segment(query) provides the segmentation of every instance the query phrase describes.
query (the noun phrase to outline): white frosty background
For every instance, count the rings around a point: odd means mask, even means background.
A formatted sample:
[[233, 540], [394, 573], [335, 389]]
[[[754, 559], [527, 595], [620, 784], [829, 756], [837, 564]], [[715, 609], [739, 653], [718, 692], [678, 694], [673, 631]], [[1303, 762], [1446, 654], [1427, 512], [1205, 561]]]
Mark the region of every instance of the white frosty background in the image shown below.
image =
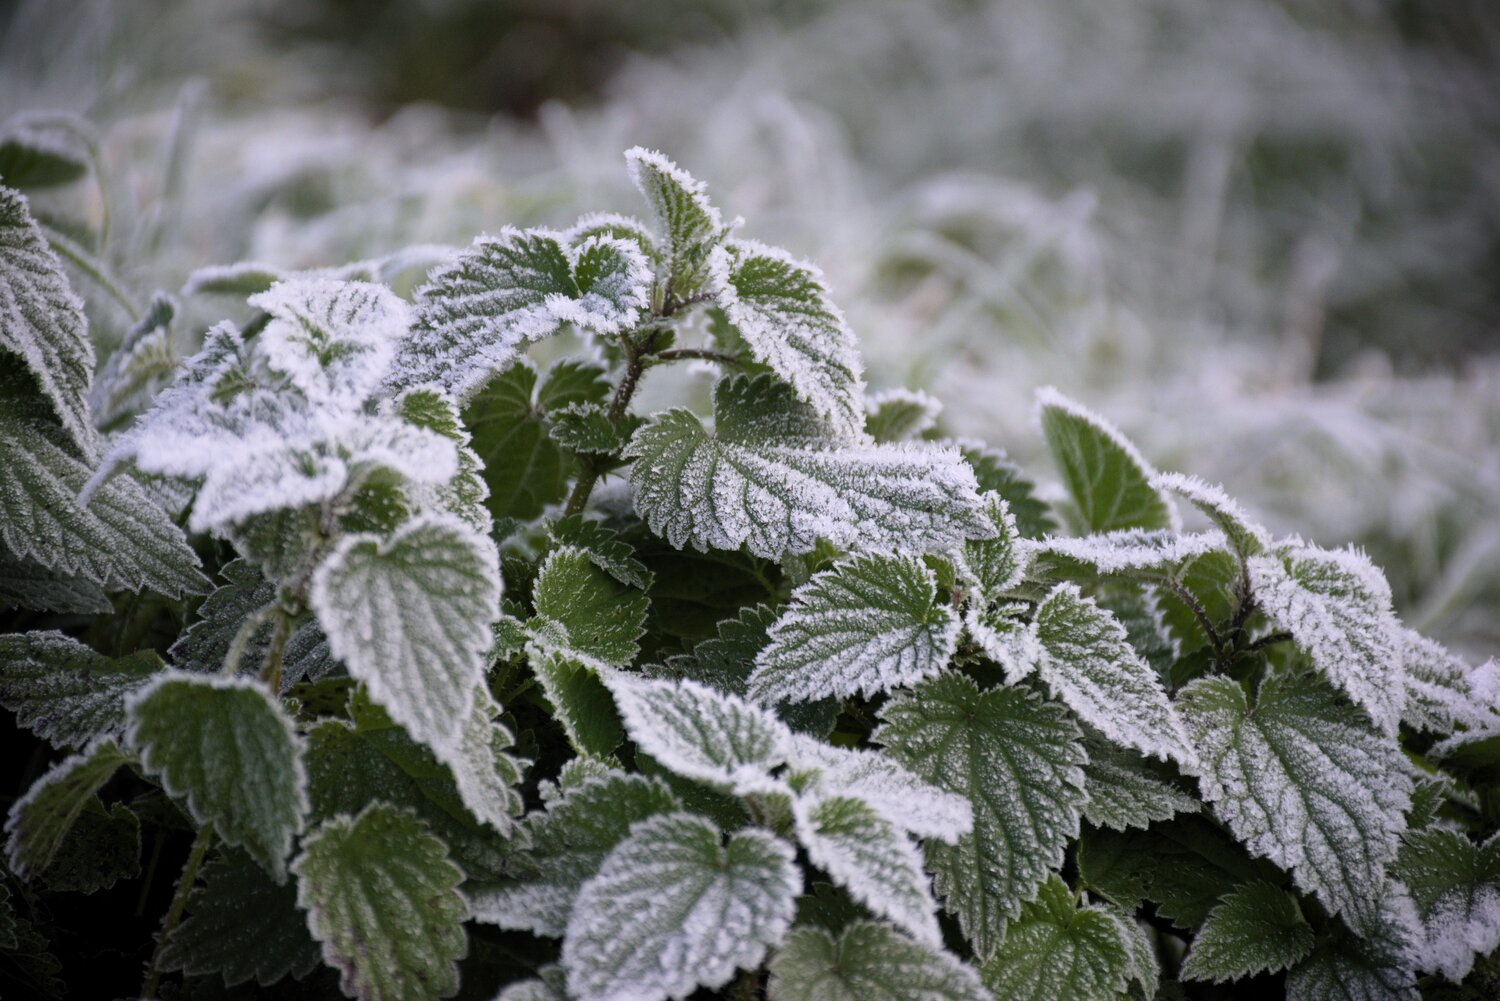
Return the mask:
[[[1030, 420], [1032, 389], [1050, 383], [1114, 419], [1157, 465], [1218, 480], [1278, 529], [1370, 547], [1412, 623], [1476, 655], [1492, 654], [1500, 634], [1500, 33], [1483, 0], [1447, 4], [1441, 21], [1392, 0], [1003, 0], [991, 4], [908, 0], [703, 0], [690, 4], [559, 3], [561, 39], [614, 37], [600, 98], [545, 105], [534, 119], [480, 118], [428, 106], [376, 107], [358, 100], [383, 49], [311, 43], [294, 31], [298, 4], [276, 0], [135, 3], [43, 0], [21, 4], [0, 28], [0, 114], [38, 106], [86, 112], [101, 125], [112, 193], [111, 261], [133, 290], [178, 289], [193, 266], [252, 258], [291, 268], [330, 265], [419, 243], [458, 243], [508, 222], [563, 225], [585, 209], [638, 211], [619, 154], [636, 143], [659, 147], [707, 182], [722, 209], [749, 219], [745, 233], [818, 261], [867, 348], [872, 386], [919, 385], [943, 398], [950, 430], [986, 438], [1049, 479]], [[98, 197], [75, 190], [42, 208], [98, 219]], [[123, 328], [107, 301], [90, 299], [99, 340], [107, 347]], [[412, 16], [451, 19], [476, 0], [424, 0]], [[495, 59], [544, 58], [546, 49], [497, 38]], [[202, 324], [231, 308], [218, 300], [188, 304]], [[702, 388], [656, 384], [647, 399]]]

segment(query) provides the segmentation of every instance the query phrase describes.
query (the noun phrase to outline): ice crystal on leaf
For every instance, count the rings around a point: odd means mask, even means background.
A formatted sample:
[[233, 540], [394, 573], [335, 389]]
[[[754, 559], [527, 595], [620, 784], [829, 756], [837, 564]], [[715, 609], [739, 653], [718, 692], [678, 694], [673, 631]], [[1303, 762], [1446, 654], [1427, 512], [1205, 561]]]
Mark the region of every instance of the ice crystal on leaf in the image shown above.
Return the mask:
[[999, 997], [1028, 1001], [1082, 1001], [1122, 995], [1133, 974], [1132, 938], [1134, 931], [1119, 914], [1099, 905], [1079, 906], [1073, 894], [1059, 877], [1052, 876], [1043, 884], [1036, 900], [1023, 906], [1019, 917], [1009, 926], [1000, 948], [981, 968], [982, 981]]
[[1237, 887], [1210, 911], [1183, 966], [1182, 974], [1187, 979], [1225, 982], [1265, 972], [1276, 972], [1288, 968], [1306, 957], [1313, 948], [1314, 934], [1301, 912], [1295, 899], [1277, 886], [1264, 882], [1251, 882]]
[[864, 402], [866, 413], [864, 425], [866, 432], [878, 442], [896, 442], [917, 439], [935, 428], [942, 409], [941, 401], [921, 390], [890, 389], [867, 394]]
[[12, 805], [5, 825], [7, 862], [11, 872], [23, 879], [31, 879], [46, 871], [81, 812], [97, 801], [96, 792], [130, 759], [112, 737], [100, 737], [81, 752], [62, 760], [35, 782], [24, 796]]
[[125, 722], [125, 698], [149, 682], [164, 666], [155, 651], [144, 651], [115, 661], [56, 631], [40, 631], [32, 633], [0, 636], [0, 705], [16, 714], [17, 722], [58, 747], [81, 748], [100, 737], [121, 735]]
[[1152, 479], [1152, 486], [1159, 491], [1174, 493], [1185, 499], [1211, 520], [1233, 545], [1238, 555], [1244, 560], [1271, 547], [1271, 538], [1268, 531], [1249, 517], [1240, 506], [1219, 487], [1208, 483], [1199, 478], [1178, 473], [1164, 473]]
[[1461, 832], [1433, 829], [1407, 834], [1392, 870], [1409, 887], [1420, 927], [1413, 955], [1418, 969], [1438, 972], [1457, 984], [1471, 971], [1476, 957], [1487, 955], [1500, 946], [1500, 835], [1493, 835], [1478, 846]]
[[903, 831], [953, 845], [973, 828], [973, 814], [968, 799], [960, 793], [947, 791], [919, 777], [889, 754], [844, 748], [801, 734], [792, 737], [788, 746], [789, 776], [800, 794], [816, 797], [845, 795], [861, 800]]
[[635, 146], [624, 154], [630, 177], [650, 206], [661, 235], [661, 280], [666, 291], [680, 298], [686, 298], [698, 292], [708, 277], [710, 255], [728, 233], [719, 210], [709, 201], [704, 183], [694, 178], [661, 153]]
[[990, 1001], [991, 995], [982, 987], [976, 972], [945, 951], [905, 937], [887, 924], [860, 920], [848, 926], [837, 936], [822, 928], [810, 926], [795, 927], [770, 962], [771, 978], [766, 991], [770, 1001], [937, 1001]]

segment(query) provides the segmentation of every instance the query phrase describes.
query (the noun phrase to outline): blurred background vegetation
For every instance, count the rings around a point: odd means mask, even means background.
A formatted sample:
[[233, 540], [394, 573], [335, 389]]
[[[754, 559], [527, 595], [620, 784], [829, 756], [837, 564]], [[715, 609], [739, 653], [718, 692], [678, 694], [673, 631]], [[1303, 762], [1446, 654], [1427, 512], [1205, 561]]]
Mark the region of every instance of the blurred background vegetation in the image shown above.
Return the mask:
[[[1033, 388], [1051, 383], [1115, 418], [1157, 464], [1219, 479], [1279, 529], [1366, 547], [1388, 569], [1404, 612], [1414, 624], [1481, 658], [1500, 646], [1500, 23], [1492, 0], [745, 0], [629, 2], [586, 0], [16, 0], [0, 5], [0, 120], [9, 128], [55, 126], [89, 149], [89, 177], [32, 193], [39, 214], [77, 242], [115, 289], [79, 273], [103, 356], [158, 288], [183, 298], [182, 352], [235, 301], [182, 292], [194, 268], [252, 258], [283, 269], [326, 267], [419, 245], [455, 246], [506, 223], [563, 225], [586, 209], [637, 211], [619, 153], [636, 142], [661, 148], [704, 180], [727, 213], [750, 219], [745, 231], [818, 261], [868, 349], [871, 384], [925, 387], [947, 402], [946, 427], [1002, 446], [1045, 479], [1030, 407]], [[396, 284], [421, 280], [421, 252]], [[42, 109], [74, 119], [16, 119]]]

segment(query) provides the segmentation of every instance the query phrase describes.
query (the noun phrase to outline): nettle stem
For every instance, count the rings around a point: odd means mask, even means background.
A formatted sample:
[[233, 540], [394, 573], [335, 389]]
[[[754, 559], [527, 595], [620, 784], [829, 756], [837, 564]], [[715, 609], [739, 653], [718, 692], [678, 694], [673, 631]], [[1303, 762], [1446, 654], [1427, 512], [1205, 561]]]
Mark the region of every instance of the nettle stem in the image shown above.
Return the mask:
[[205, 856], [213, 841], [213, 824], [209, 822], [200, 827], [185, 862], [171, 903], [162, 923], [160, 933], [142, 985], [141, 997], [149, 1001], [156, 998], [160, 979], [160, 959], [169, 937], [182, 918], [190, 894]]
[[[650, 364], [654, 354], [653, 346], [665, 329], [659, 326], [650, 328], [638, 342], [626, 337], [623, 341], [627, 355], [627, 367], [613, 395], [607, 414], [611, 422], [617, 423], [623, 419], [643, 373]], [[567, 503], [564, 514], [568, 516], [582, 513], [600, 474], [600, 466], [594, 462], [589, 462], [582, 470]]]
[[279, 694], [285, 647], [290, 637], [292, 618], [284, 612], [278, 610], [274, 632], [261, 669], [260, 678], [267, 686], [273, 698]]

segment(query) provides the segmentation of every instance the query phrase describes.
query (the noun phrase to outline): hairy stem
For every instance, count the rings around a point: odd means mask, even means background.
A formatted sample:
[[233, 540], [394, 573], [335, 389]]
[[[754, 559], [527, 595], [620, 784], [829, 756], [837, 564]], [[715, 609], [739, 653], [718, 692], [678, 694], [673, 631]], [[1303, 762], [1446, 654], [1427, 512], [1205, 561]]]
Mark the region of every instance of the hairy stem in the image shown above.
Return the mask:
[[1222, 657], [1224, 650], [1223, 640], [1204, 609], [1195, 596], [1176, 580], [1167, 577], [1161, 584], [1187, 606], [1205, 632], [1215, 652], [1216, 657]]
[[260, 674], [261, 679], [268, 687], [273, 698], [279, 694], [280, 690], [284, 651], [291, 634], [291, 616], [279, 611], [270, 645], [263, 662]]
[[1250, 644], [1247, 649], [1251, 651], [1257, 651], [1276, 644], [1289, 641], [1295, 637], [1289, 632], [1282, 631], [1272, 633], [1257, 640]]
[[[626, 369], [613, 395], [608, 412], [609, 419], [616, 423], [623, 418], [641, 377], [650, 362], [653, 346], [663, 329], [658, 327], [649, 330], [640, 341], [633, 343], [627, 338], [625, 344], [628, 359]], [[565, 516], [581, 514], [601, 472], [596, 464], [590, 462], [582, 471], [569, 498], [564, 512]]]
[[181, 919], [200, 867], [213, 839], [213, 826], [211, 822], [200, 827], [184, 864], [174, 896], [164, 917], [158, 939], [142, 985], [141, 996], [146, 1001], [156, 999], [160, 976], [159, 966], [162, 952], [169, 937]]
[[262, 607], [247, 617], [235, 635], [227, 652], [221, 674], [232, 676], [238, 672], [240, 663], [251, 639], [254, 635], [271, 617], [279, 612], [278, 606], [273, 602]]
[[666, 350], [654, 355], [654, 362], [666, 362], [684, 360], [706, 360], [734, 367], [743, 367], [744, 363], [741, 359], [732, 354], [706, 349], [685, 348]]

